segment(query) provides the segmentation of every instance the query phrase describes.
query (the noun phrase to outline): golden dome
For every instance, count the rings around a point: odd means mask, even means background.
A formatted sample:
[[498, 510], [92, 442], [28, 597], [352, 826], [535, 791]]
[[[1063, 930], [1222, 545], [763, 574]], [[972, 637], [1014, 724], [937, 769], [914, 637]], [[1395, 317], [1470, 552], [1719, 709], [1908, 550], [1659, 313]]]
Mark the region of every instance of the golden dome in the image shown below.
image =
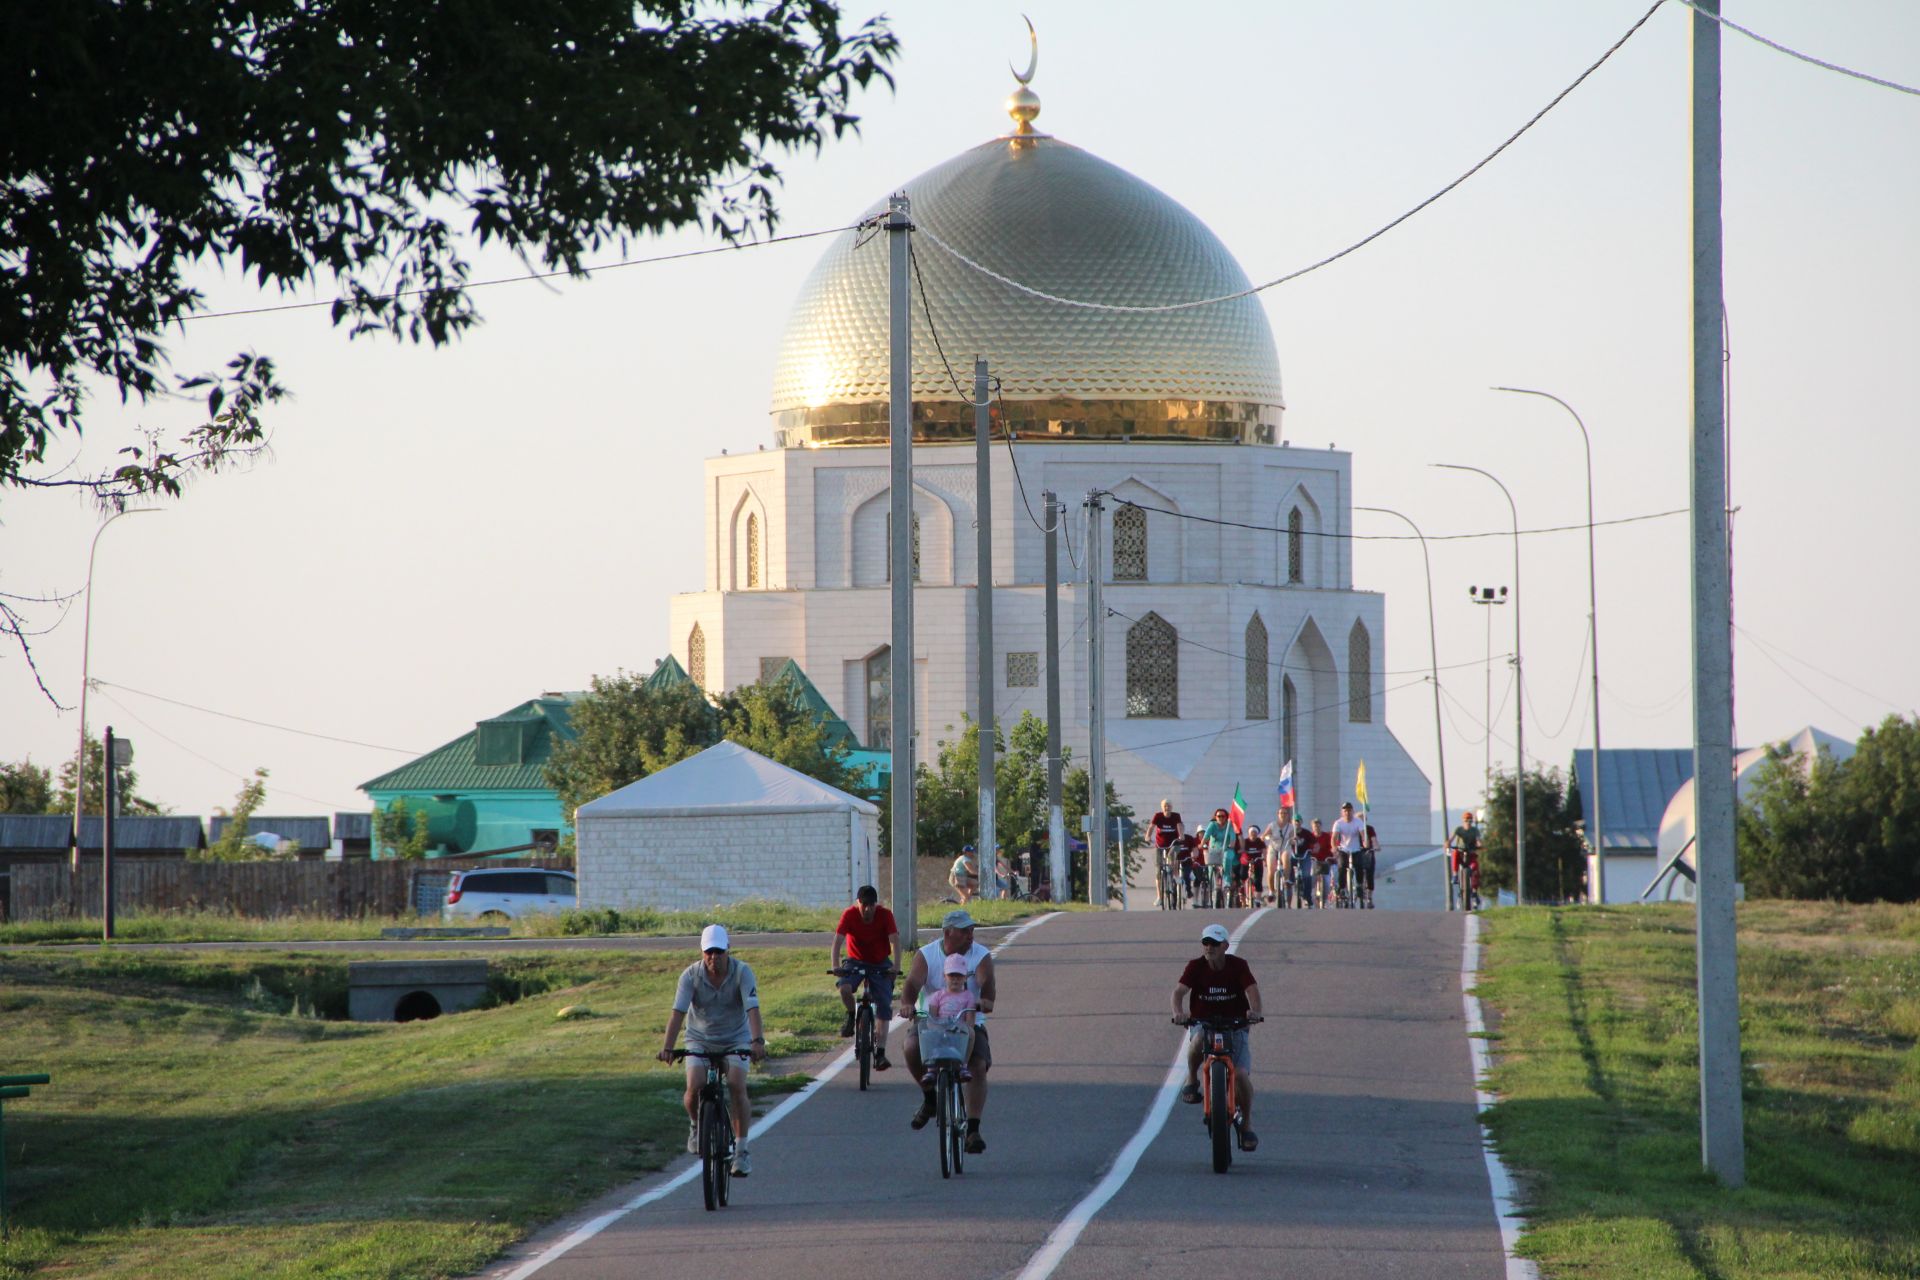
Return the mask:
[[[957, 390], [939, 356], [916, 279], [910, 280], [915, 434], [920, 441], [972, 439], [972, 361], [983, 355], [999, 380], [1013, 427], [1024, 434], [1087, 438], [1195, 439], [1274, 443], [1284, 402], [1272, 333], [1257, 297], [1167, 313], [1113, 313], [1066, 306], [1029, 295], [971, 269], [921, 235], [914, 251], [939, 340], [963, 388]], [[1125, 305], [1160, 305], [1234, 293], [1250, 284], [1237, 262], [1206, 226], [1169, 196], [1110, 163], [1044, 134], [1025, 132], [976, 146], [906, 184], [914, 222], [959, 252], [1015, 280], [1060, 297]], [[833, 242], [799, 293], [776, 362], [771, 409], [780, 445], [869, 443], [886, 438], [888, 410], [887, 232], [848, 232]]]

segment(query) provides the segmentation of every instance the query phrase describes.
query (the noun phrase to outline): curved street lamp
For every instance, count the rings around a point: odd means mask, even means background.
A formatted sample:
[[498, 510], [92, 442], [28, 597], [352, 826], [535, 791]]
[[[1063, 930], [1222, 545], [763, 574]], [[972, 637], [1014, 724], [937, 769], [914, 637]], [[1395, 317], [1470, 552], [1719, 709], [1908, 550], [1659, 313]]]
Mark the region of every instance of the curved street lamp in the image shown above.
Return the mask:
[[[1357, 505], [1353, 510], [1390, 515], [1404, 522], [1420, 541], [1425, 572], [1429, 618], [1429, 632], [1439, 784], [1443, 815], [1442, 827], [1443, 837], [1451, 818], [1447, 798], [1441, 702], [1437, 671], [1437, 645], [1430, 562], [1426, 540], [1423, 533], [1409, 517], [1393, 509]], [[1442, 866], [1443, 876], [1451, 885], [1451, 879], [1447, 875], [1447, 863], [1443, 859]], [[1449, 909], [1453, 906], [1450, 894]]]
[[1568, 412], [1580, 430], [1585, 448], [1589, 559], [1590, 628], [1589, 645], [1592, 663], [1593, 770], [1592, 775], [1593, 824], [1590, 835], [1593, 854], [1594, 878], [1591, 899], [1596, 905], [1605, 903], [1605, 862], [1603, 848], [1601, 764], [1601, 717], [1598, 667], [1596, 559], [1595, 554], [1592, 454], [1590, 436], [1579, 414], [1567, 402], [1549, 392], [1515, 387], [1496, 386], [1495, 391], [1536, 396], [1552, 400]]
[[1524, 905], [1525, 837], [1524, 771], [1524, 686], [1522, 678], [1520, 587], [1520, 550], [1517, 508], [1507, 487], [1492, 473], [1481, 468], [1459, 464], [1433, 463], [1433, 467], [1472, 472], [1487, 478], [1499, 488], [1508, 502], [1512, 519], [1514, 558], [1513, 596], [1515, 627], [1514, 649], [1516, 726], [1515, 824], [1516, 855], [1516, 901]]
[[[84, 758], [87, 741], [87, 695], [89, 687], [90, 629], [93, 567], [101, 535], [116, 521], [124, 516], [155, 512], [160, 508], [131, 508], [116, 512], [97, 528], [90, 547], [85, 591], [86, 605], [83, 614], [83, 655], [82, 688], [79, 700], [79, 737], [75, 765], [73, 828], [70, 855], [71, 884], [77, 886], [78, 880], [84, 800]], [[105, 761], [104, 768], [112, 769], [112, 761]]]

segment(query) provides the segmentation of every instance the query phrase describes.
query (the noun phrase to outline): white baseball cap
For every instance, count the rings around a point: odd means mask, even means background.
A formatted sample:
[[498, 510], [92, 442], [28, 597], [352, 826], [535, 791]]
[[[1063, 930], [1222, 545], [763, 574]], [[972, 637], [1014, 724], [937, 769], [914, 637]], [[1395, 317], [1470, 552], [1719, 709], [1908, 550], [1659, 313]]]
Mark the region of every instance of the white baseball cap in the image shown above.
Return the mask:
[[1229, 933], [1222, 925], [1213, 924], [1206, 927], [1201, 934], [1201, 940], [1218, 942], [1224, 944], [1229, 941]]
[[716, 949], [725, 951], [729, 949], [729, 936], [726, 928], [719, 924], [710, 924], [703, 929], [700, 941], [700, 948], [703, 952]]

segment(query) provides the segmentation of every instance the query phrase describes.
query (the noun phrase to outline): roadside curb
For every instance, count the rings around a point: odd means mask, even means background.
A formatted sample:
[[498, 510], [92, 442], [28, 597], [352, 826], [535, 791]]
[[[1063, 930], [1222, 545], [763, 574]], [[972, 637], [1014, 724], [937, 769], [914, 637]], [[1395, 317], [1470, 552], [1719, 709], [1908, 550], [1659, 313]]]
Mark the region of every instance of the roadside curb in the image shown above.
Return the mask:
[[1498, 1099], [1485, 1084], [1492, 1065], [1484, 1013], [1477, 992], [1481, 952], [1481, 925], [1478, 913], [1466, 913], [1464, 933], [1461, 984], [1476, 1103], [1476, 1118], [1479, 1125], [1493, 1206], [1502, 1242], [1507, 1280], [1541, 1280], [1536, 1262], [1516, 1255], [1516, 1247], [1526, 1222], [1517, 1210], [1516, 1183], [1495, 1146], [1483, 1117]]

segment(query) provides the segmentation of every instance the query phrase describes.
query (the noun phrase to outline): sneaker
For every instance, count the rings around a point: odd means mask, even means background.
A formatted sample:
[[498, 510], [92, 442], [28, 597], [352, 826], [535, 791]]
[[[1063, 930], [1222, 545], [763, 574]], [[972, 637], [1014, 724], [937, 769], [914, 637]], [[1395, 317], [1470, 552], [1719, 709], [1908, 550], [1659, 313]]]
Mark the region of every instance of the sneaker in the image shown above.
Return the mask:
[[959, 1080], [964, 1083], [972, 1081], [974, 1075], [969, 1068], [964, 1066], [958, 1069], [957, 1075]]
[[883, 1051], [876, 1051], [871, 1062], [871, 1069], [876, 1072], [888, 1070], [892, 1064]]
[[1182, 1088], [1180, 1096], [1182, 1103], [1197, 1104], [1202, 1101], [1202, 1095], [1196, 1084], [1188, 1084]]
[[853, 1013], [847, 1013], [839, 1032], [840, 1037], [847, 1038], [854, 1036], [856, 1028], [855, 1019]]
[[751, 1169], [750, 1153], [744, 1143], [735, 1146], [730, 1171], [733, 1177], [746, 1177], [750, 1175]]
[[978, 1129], [974, 1128], [969, 1131], [966, 1137], [964, 1151], [968, 1154], [982, 1154], [986, 1149], [984, 1138]]
[[929, 1070], [923, 1074], [920, 1082], [923, 1090], [931, 1090], [934, 1086], [936, 1077], [933, 1071]]
[[690, 1121], [686, 1145], [687, 1154], [700, 1155], [699, 1135], [697, 1123]]
[[1258, 1146], [1258, 1139], [1256, 1134], [1248, 1128], [1242, 1126], [1239, 1131], [1239, 1146], [1241, 1151], [1250, 1153], [1256, 1151]]

